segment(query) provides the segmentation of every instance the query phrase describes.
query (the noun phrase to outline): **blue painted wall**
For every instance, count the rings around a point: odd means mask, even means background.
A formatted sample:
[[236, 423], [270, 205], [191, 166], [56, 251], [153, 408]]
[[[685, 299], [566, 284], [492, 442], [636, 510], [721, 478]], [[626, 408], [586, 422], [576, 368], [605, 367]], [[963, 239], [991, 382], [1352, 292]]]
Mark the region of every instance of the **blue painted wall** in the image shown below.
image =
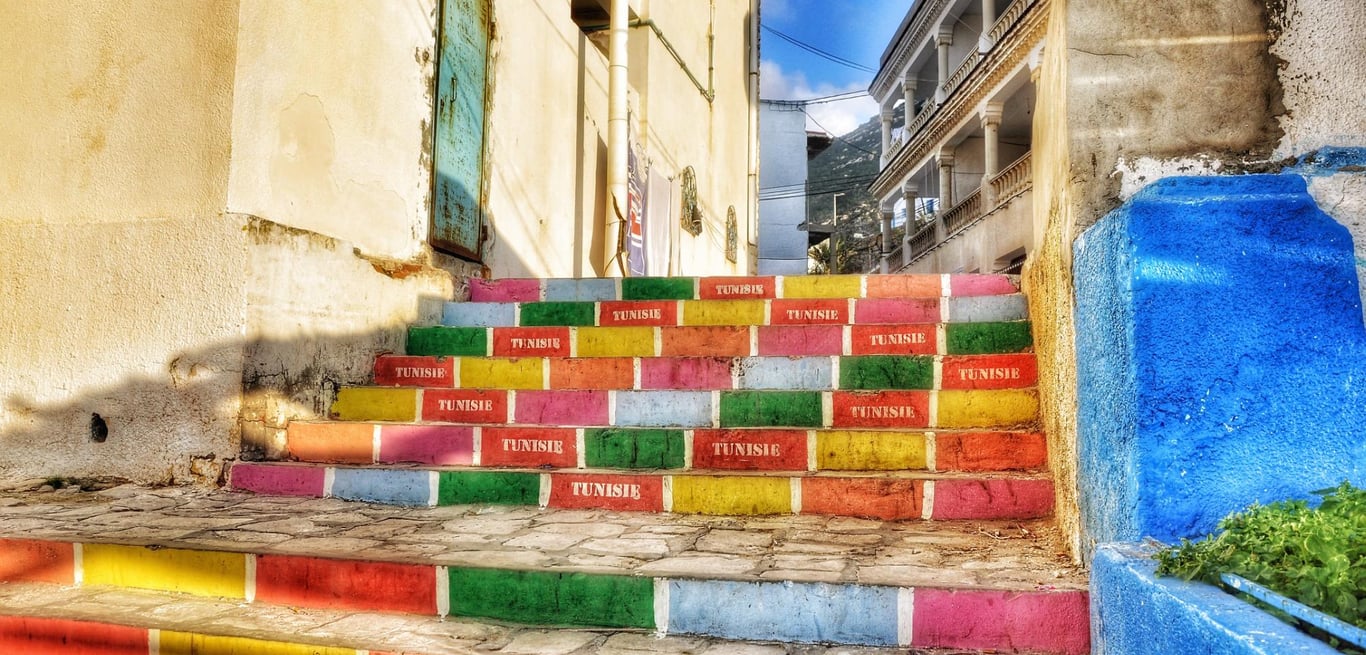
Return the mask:
[[1155, 653], [1166, 655], [1329, 655], [1339, 653], [1325, 644], [1299, 632], [1295, 628], [1212, 586], [1153, 576], [1155, 563], [1134, 547], [1107, 545], [1097, 550], [1091, 574], [1092, 642], [1094, 655], [1133, 655]]
[[1079, 482], [1083, 522], [1093, 543], [1154, 538], [1167, 542], [1212, 531], [1220, 517], [1253, 503], [1300, 497], [1343, 481], [1366, 482], [1366, 351], [1351, 240], [1346, 230], [1314, 205], [1299, 175], [1260, 175], [1229, 177], [1169, 178], [1156, 182], [1087, 231], [1075, 244], [1074, 270], [1077, 308]]

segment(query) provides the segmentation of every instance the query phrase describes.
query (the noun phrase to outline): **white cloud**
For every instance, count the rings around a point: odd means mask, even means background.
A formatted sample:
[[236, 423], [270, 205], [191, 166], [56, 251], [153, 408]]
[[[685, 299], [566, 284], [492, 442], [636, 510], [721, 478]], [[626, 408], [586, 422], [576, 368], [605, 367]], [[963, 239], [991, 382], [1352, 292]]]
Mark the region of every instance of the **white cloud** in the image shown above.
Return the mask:
[[[762, 60], [760, 71], [760, 95], [762, 99], [783, 100], [797, 100], [834, 95], [851, 92], [866, 92], [866, 84], [854, 83], [841, 87], [826, 83], [811, 85], [802, 71], [786, 73], [779, 64], [770, 60]], [[824, 129], [837, 136], [847, 133], [878, 113], [877, 103], [866, 94], [847, 100], [814, 104], [807, 106], [808, 129]]]

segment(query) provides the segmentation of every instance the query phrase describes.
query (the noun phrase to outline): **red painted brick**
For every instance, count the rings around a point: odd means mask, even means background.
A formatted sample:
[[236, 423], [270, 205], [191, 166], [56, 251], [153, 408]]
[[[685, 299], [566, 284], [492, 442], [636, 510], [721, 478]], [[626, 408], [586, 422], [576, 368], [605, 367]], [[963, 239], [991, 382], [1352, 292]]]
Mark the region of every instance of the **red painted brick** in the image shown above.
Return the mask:
[[938, 470], [955, 471], [1039, 470], [1045, 466], [1047, 457], [1046, 440], [1042, 434], [1005, 432], [965, 433], [937, 432], [935, 436], [935, 463]]
[[845, 299], [780, 299], [771, 301], [769, 325], [832, 325], [849, 323], [849, 302]]
[[699, 279], [699, 299], [766, 299], [775, 297], [776, 287], [775, 277], [707, 277]]
[[1026, 388], [1035, 386], [1037, 382], [1037, 366], [1035, 357], [1032, 353], [985, 355], [945, 357], [943, 361], [942, 374], [942, 389], [991, 389]]
[[558, 358], [550, 360], [550, 389], [632, 389], [634, 384], [634, 361], [630, 358], [589, 358], [583, 359]]
[[599, 315], [598, 326], [670, 326], [678, 324], [678, 301], [604, 301], [599, 304]]
[[4, 616], [0, 620], [0, 653], [19, 655], [146, 655], [149, 651], [149, 635], [147, 629], [75, 620]]
[[693, 466], [700, 469], [805, 471], [807, 467], [807, 432], [803, 430], [707, 430], [694, 431]]
[[923, 428], [928, 426], [929, 392], [923, 391], [862, 391], [842, 392], [833, 392], [833, 426], [838, 427], [868, 427]]
[[256, 599], [260, 602], [324, 609], [345, 609], [426, 614], [436, 614], [436, 571], [434, 566], [362, 561], [335, 560], [298, 556], [258, 555], [256, 561]]
[[543, 467], [564, 468], [574, 468], [577, 464], [576, 433], [573, 428], [511, 427], [487, 427], [482, 430], [481, 453], [481, 465], [495, 467], [501, 466], [535, 468]]
[[879, 354], [937, 354], [937, 343], [936, 328], [935, 324], [883, 325], [855, 325], [851, 327], [851, 354], [856, 355]]
[[808, 477], [802, 479], [802, 513], [852, 516], [890, 520], [921, 519], [922, 513], [923, 482], [917, 480], [870, 478], [844, 478]]
[[854, 323], [863, 324], [938, 323], [941, 319], [939, 299], [928, 299], [912, 298], [908, 299], [892, 298], [859, 299], [855, 303]]
[[868, 275], [866, 281], [866, 298], [934, 298], [942, 295], [942, 276], [935, 274], [925, 274], [923, 275]]
[[552, 476], [549, 506], [560, 508], [596, 508], [625, 511], [663, 511], [663, 477], [653, 475], [612, 475], [566, 474]]
[[382, 355], [376, 358], [374, 370], [374, 383], [380, 386], [454, 387], [454, 360], [440, 357], [388, 355]]
[[935, 483], [932, 518], [938, 520], [965, 519], [1018, 519], [1047, 517], [1052, 513], [1054, 497], [1053, 486], [1049, 480], [1039, 479], [982, 479], [978, 480], [940, 480]]
[[508, 421], [507, 390], [482, 390], [468, 389], [432, 390], [423, 392], [423, 404], [421, 416], [424, 421], [435, 421], [459, 423], [504, 423]]
[[843, 351], [843, 327], [838, 325], [828, 326], [763, 326], [758, 328], [758, 355], [769, 356], [841, 355]]
[[493, 355], [499, 357], [566, 357], [570, 355], [572, 342], [569, 327], [493, 327]]
[[662, 328], [661, 333], [661, 352], [662, 356], [726, 357], [749, 356], [751, 348], [749, 326], [682, 326]]
[[346, 423], [342, 422], [308, 423], [294, 421], [290, 423], [287, 433], [287, 451], [293, 459], [310, 462], [353, 463], [367, 464], [373, 462], [374, 438], [374, 425], [367, 423]]
[[69, 585], [74, 583], [74, 548], [71, 543], [8, 539], [0, 539], [0, 582], [43, 582]]
[[667, 357], [641, 359], [640, 389], [696, 389], [703, 390], [732, 388], [731, 358], [690, 357], [684, 358]]
[[1008, 652], [1042, 652], [1076, 655], [1090, 654], [1089, 609], [1088, 593], [1083, 591], [1025, 592], [961, 589], [938, 589], [925, 587], [915, 589], [911, 647], [921, 648], [943, 648], [1003, 651]]

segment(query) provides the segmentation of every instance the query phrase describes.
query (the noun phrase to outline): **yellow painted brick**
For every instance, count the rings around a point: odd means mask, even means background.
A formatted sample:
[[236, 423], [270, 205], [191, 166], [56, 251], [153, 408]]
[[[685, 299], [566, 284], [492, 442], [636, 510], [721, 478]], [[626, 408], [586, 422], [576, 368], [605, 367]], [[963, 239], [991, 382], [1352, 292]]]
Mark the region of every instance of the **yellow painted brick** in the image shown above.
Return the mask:
[[654, 357], [654, 327], [579, 327], [577, 331], [576, 353], [578, 357]]
[[817, 469], [822, 470], [893, 470], [924, 469], [926, 465], [926, 443], [924, 434], [917, 432], [871, 431], [825, 431], [817, 433]]
[[417, 419], [417, 390], [410, 388], [349, 387], [340, 389], [331, 410], [332, 417], [343, 421], [383, 421], [410, 422]]
[[694, 326], [737, 325], [764, 325], [765, 305], [764, 300], [708, 300], [706, 301], [683, 301], [682, 325]]
[[770, 477], [739, 477], [675, 476], [672, 480], [673, 500], [672, 511], [677, 512], [716, 515], [755, 515], [791, 513], [791, 487], [788, 478]]
[[355, 655], [357, 651], [349, 648], [317, 646], [226, 636], [195, 634], [171, 631], [160, 631], [160, 655]]
[[459, 387], [464, 388], [523, 389], [542, 389], [544, 385], [544, 375], [545, 359], [537, 357], [509, 358], [474, 358], [460, 358], [459, 369], [460, 378]]
[[1032, 425], [1037, 422], [1038, 410], [1038, 397], [1036, 389], [1007, 389], [999, 390], [943, 391], [938, 392], [937, 427], [950, 428], [1000, 428]]
[[88, 585], [104, 585], [156, 590], [224, 598], [245, 599], [247, 555], [239, 553], [161, 549], [154, 550], [143, 547], [101, 544], [85, 544], [83, 548], [84, 583]]
[[782, 298], [861, 298], [862, 275], [843, 275], [825, 276], [811, 275], [809, 276], [787, 276], [783, 277]]

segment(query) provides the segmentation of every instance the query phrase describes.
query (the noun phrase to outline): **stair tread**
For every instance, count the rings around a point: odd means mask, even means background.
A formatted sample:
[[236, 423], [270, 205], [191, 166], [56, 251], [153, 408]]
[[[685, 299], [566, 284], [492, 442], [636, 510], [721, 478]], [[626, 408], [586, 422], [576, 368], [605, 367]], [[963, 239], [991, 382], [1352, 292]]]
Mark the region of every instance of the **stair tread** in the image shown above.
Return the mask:
[[200, 550], [278, 554], [458, 567], [597, 573], [637, 576], [744, 581], [786, 581], [904, 587], [1046, 592], [1085, 590], [1085, 576], [1066, 555], [1057, 528], [1048, 520], [968, 520], [909, 523], [810, 515], [735, 518], [595, 510], [566, 510], [491, 506], [399, 507], [317, 498], [262, 496], [189, 488], [142, 488], [129, 485], [101, 492], [0, 494], [0, 538], [171, 547]]
[[898, 480], [978, 480], [989, 479], [1044, 480], [1050, 479], [1050, 475], [1043, 471], [936, 471], [914, 470], [776, 470], [701, 468], [679, 469], [626, 469], [594, 467], [570, 468], [498, 466], [433, 465], [407, 463], [376, 463], [372, 464], [275, 460], [243, 463], [253, 465], [350, 468], [374, 470], [417, 471], [492, 471], [512, 473], [613, 475], [637, 477], [643, 475], [757, 477], [783, 478], [802, 477], [864, 478]]
[[[893, 655], [907, 650], [875, 647], [795, 645], [735, 641], [693, 636], [658, 636], [642, 630], [566, 629], [519, 627], [455, 617], [445, 618], [357, 611], [282, 607], [220, 599], [123, 588], [68, 587], [41, 583], [13, 583], [0, 586], [0, 623], [7, 617], [57, 619], [249, 640], [422, 655], [467, 655], [471, 653], [522, 655], [571, 653], [575, 655], [640, 655], [644, 653], [780, 655], [799, 652], [804, 655]], [[929, 655], [969, 655], [978, 651], [934, 649], [909, 651]], [[270, 647], [261, 643], [251, 651], [265, 652]]]

